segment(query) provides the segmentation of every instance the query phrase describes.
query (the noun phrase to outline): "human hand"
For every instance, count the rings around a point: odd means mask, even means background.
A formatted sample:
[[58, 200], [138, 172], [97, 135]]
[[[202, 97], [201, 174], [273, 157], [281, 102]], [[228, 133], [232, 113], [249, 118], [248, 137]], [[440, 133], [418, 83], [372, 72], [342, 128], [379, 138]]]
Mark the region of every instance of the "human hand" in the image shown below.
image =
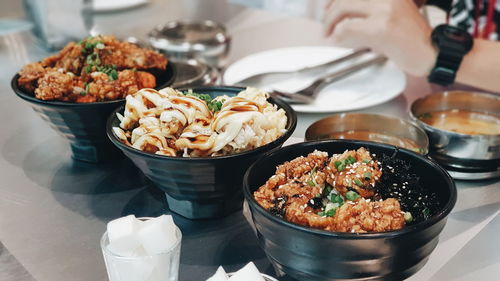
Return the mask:
[[395, 63], [405, 72], [418, 76], [427, 76], [434, 65], [436, 58], [436, 51], [433, 46], [431, 40], [432, 29], [420, 13], [415, 3], [411, 0], [331, 0], [326, 7], [325, 20], [325, 36], [331, 36], [337, 46], [353, 48], [370, 48], [375, 52], [383, 54]]

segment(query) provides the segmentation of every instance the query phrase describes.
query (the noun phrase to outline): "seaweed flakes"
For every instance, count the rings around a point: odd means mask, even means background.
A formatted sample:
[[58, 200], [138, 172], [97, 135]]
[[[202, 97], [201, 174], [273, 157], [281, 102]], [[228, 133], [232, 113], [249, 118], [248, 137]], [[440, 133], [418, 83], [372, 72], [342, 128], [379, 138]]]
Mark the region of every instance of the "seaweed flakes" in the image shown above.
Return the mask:
[[378, 160], [381, 164], [382, 170], [382, 176], [380, 180], [377, 184], [377, 193], [375, 197], [381, 197], [382, 199], [393, 198], [397, 199], [401, 206], [401, 210], [412, 214], [413, 220], [408, 225], [419, 223], [427, 219], [436, 213], [439, 209], [439, 203], [436, 194], [425, 188], [420, 183], [419, 178], [412, 170], [410, 165], [404, 161], [393, 156], [382, 155]]
[[274, 215], [279, 217], [283, 218], [286, 212], [286, 203], [288, 200], [288, 196], [285, 195], [283, 196], [275, 199], [271, 202], [275, 205], [269, 209], [269, 212]]

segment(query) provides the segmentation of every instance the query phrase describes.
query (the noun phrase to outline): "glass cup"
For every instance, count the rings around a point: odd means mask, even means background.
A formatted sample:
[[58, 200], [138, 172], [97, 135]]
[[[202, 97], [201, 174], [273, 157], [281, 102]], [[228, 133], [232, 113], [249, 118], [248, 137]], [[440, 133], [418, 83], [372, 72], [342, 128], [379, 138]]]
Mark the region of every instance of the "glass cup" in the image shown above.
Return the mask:
[[126, 257], [115, 254], [108, 249], [109, 241], [106, 231], [101, 238], [101, 247], [103, 254], [109, 279], [109, 281], [177, 281], [178, 277], [180, 254], [182, 235], [180, 230], [176, 225], [176, 233], [177, 241], [171, 248], [164, 252], [153, 255]]

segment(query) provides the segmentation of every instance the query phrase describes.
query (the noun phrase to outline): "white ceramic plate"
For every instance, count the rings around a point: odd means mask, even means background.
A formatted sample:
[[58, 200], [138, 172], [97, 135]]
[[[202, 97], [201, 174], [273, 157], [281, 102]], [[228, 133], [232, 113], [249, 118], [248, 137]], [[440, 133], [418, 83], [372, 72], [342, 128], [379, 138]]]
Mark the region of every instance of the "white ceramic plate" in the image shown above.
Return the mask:
[[[383, 65], [369, 67], [341, 80], [331, 84], [322, 89], [314, 103], [306, 105], [293, 105], [294, 109], [299, 112], [324, 113], [356, 110], [384, 103], [398, 96], [404, 89], [406, 85], [405, 75], [393, 63], [389, 62]], [[228, 67], [224, 74], [224, 84], [231, 85], [256, 74], [274, 71], [291, 71], [321, 64], [352, 52], [352, 50], [333, 47], [307, 46], [309, 47], [298, 47], [277, 49], [254, 54], [241, 59]], [[313, 81], [324, 74], [332, 72], [348, 65], [353, 61], [330, 68], [326, 72], [303, 75], [293, 74], [272, 80], [267, 79], [256, 85], [248, 85], [268, 90], [275, 89], [292, 93], [307, 86]], [[374, 56], [373, 54], [367, 54], [355, 60], [362, 61]]]
[[114, 11], [131, 8], [143, 5], [149, 2], [147, 1], [149, 0], [93, 0], [93, 10], [96, 12], [107, 12]]

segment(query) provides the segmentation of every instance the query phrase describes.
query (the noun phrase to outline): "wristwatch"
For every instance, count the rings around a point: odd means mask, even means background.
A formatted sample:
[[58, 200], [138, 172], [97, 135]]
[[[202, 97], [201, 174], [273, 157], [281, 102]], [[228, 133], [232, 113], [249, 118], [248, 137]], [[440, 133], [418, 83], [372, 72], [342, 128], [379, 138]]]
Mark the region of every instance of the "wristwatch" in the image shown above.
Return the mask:
[[441, 24], [435, 28], [432, 33], [432, 42], [438, 50], [438, 54], [434, 68], [431, 71], [428, 77], [429, 82], [445, 86], [452, 84], [454, 81], [458, 70], [464, 56], [472, 49], [473, 43], [473, 38], [468, 32], [460, 28], [445, 24]]

